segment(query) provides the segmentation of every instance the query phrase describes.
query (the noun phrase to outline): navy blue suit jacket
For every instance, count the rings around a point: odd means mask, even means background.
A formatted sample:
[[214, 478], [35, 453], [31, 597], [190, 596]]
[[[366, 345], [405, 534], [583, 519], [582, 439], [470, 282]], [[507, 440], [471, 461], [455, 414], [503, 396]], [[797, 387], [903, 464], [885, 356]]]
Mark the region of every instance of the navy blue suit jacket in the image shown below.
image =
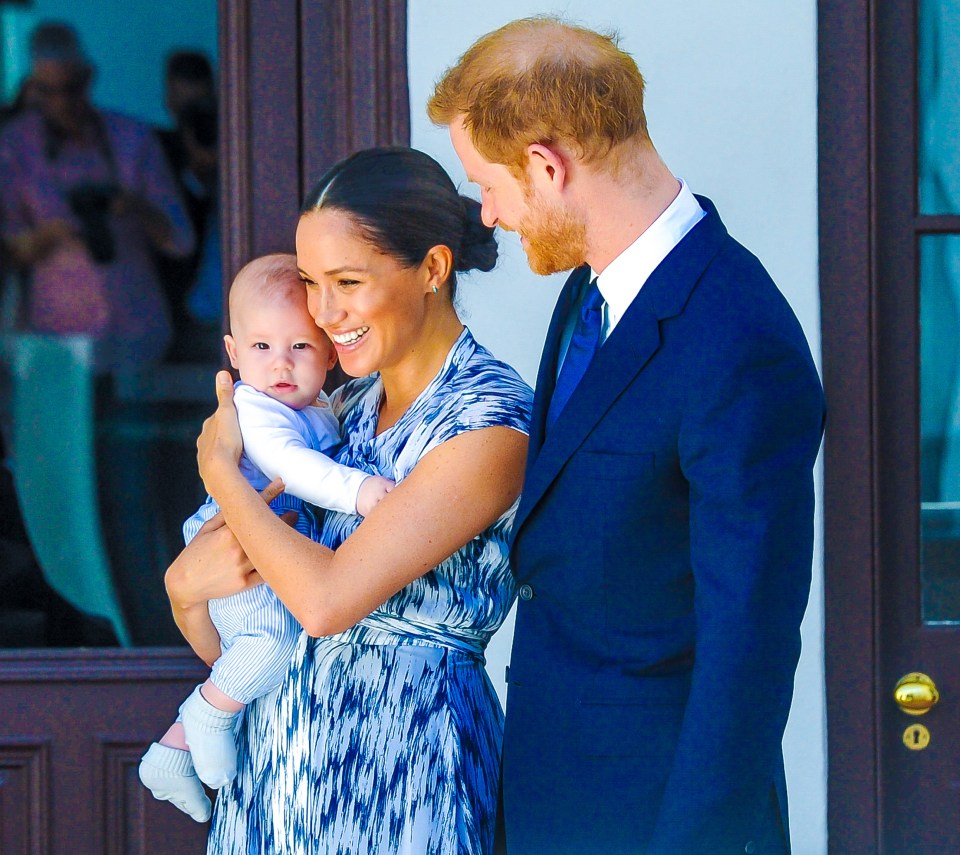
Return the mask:
[[822, 435], [824, 407], [821, 385], [799, 322], [759, 261], [728, 235], [712, 203], [700, 197], [706, 215], [654, 271], [597, 355], [566, 407], [547, 434], [543, 423], [555, 380], [558, 340], [587, 270], [574, 271], [559, 298], [541, 361], [525, 482], [515, 524], [512, 561], [521, 588], [509, 676], [503, 775], [504, 814], [509, 855], [781, 853], [789, 850], [781, 743], [800, 649], [799, 627], [808, 597], [812, 558], [814, 499], [813, 468]]

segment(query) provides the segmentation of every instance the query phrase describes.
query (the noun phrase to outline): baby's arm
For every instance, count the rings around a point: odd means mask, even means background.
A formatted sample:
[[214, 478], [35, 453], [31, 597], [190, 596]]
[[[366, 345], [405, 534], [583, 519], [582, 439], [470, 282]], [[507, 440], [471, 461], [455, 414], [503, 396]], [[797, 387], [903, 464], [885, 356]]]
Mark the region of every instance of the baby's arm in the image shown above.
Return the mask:
[[236, 401], [245, 454], [269, 479], [280, 477], [283, 481], [286, 492], [324, 508], [342, 512], [367, 514], [393, 486], [393, 482], [335, 462], [321, 452], [310, 447], [302, 435], [297, 414], [284, 405], [242, 384], [237, 388]]

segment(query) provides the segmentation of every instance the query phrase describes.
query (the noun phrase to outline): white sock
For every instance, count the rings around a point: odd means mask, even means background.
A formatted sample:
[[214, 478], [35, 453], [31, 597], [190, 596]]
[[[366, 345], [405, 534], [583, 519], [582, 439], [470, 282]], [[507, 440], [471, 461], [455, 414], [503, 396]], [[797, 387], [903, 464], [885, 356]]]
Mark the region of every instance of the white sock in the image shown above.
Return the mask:
[[189, 752], [156, 743], [153, 743], [142, 759], [139, 768], [139, 778], [158, 800], [168, 801], [198, 822], [206, 822], [211, 816], [211, 804], [195, 771]]
[[209, 788], [220, 789], [235, 778], [237, 770], [237, 755], [234, 731], [234, 725], [239, 713], [220, 710], [209, 703], [202, 695], [199, 685], [180, 707], [180, 714], [184, 728], [186, 742], [190, 749], [197, 775]]

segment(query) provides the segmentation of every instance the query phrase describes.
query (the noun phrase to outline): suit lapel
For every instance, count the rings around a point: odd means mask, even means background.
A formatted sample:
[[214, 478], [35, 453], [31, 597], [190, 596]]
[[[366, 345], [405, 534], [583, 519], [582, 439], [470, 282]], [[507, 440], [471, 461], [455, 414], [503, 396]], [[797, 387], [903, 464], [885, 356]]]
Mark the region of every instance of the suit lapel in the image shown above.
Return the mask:
[[574, 298], [589, 270], [575, 271], [566, 284], [554, 314], [539, 371], [533, 410], [530, 450], [521, 499], [514, 525], [514, 536], [562, 468], [624, 390], [643, 369], [660, 346], [660, 321], [680, 314], [702, 273], [719, 250], [726, 231], [712, 203], [703, 197], [696, 197], [707, 214], [671, 252], [650, 276], [590, 365], [565, 408], [557, 418], [548, 435], [544, 436], [545, 414], [554, 388], [559, 341]]
[[532, 462], [537, 456], [544, 441], [546, 413], [555, 388], [559, 348], [565, 326], [575, 302], [589, 276], [590, 267], [581, 267], [573, 271], [567, 279], [558, 298], [548, 330], [539, 366], [532, 415], [527, 468], [528, 472]]

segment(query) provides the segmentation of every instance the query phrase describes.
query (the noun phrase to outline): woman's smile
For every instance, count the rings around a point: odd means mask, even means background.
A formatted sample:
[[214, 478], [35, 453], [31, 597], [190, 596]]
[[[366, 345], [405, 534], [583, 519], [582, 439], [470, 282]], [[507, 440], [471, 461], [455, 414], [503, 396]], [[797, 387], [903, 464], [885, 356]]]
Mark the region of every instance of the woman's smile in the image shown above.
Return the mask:
[[356, 377], [378, 372], [394, 372], [408, 362], [412, 344], [431, 334], [427, 318], [433, 293], [427, 282], [427, 274], [420, 266], [406, 267], [371, 244], [353, 220], [338, 210], [323, 210], [305, 214], [298, 223], [297, 236], [298, 264], [307, 289], [307, 303], [315, 322], [333, 342], [345, 373]]
[[357, 343], [370, 330], [370, 326], [362, 325], [364, 326], [345, 332], [339, 332], [327, 331], [331, 338], [338, 347], [338, 350], [342, 348], [346, 348]]

